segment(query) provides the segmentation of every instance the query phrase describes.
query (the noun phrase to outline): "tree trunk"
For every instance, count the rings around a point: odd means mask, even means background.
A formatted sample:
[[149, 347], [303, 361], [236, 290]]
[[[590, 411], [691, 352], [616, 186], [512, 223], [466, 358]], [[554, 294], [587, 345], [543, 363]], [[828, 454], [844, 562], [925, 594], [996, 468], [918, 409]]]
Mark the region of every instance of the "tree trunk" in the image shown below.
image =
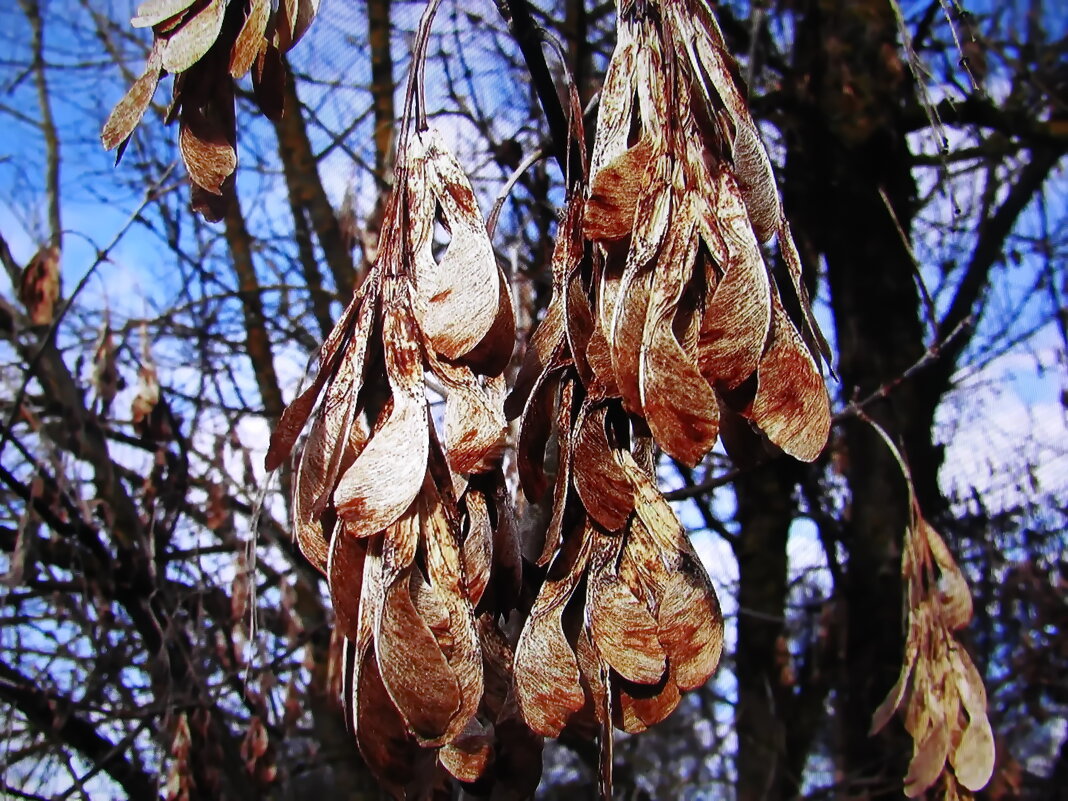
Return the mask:
[[[808, 0], [798, 34], [797, 124], [788, 140], [787, 208], [803, 237], [807, 254], [822, 254], [826, 261], [840, 361], [838, 367], [845, 399], [862, 398], [905, 373], [925, 352], [915, 269], [905, 239], [911, 229], [915, 195], [902, 116], [903, 99], [908, 93], [907, 71], [900, 58], [892, 9], [883, 1]], [[902, 655], [902, 586], [900, 576], [901, 544], [909, 513], [906, 485], [894, 457], [867, 423], [853, 418], [844, 424], [845, 472], [851, 499], [842, 533], [848, 556], [838, 593], [845, 608], [845, 653], [838, 685], [837, 734], [842, 746], [841, 772], [854, 797], [870, 797], [900, 787], [910, 747], [899, 725], [891, 726], [875, 739], [868, 736], [872, 714], [896, 679]], [[864, 410], [897, 441], [902, 442], [923, 503], [937, 504], [940, 455], [930, 440], [935, 398], [921, 397], [909, 381]]]

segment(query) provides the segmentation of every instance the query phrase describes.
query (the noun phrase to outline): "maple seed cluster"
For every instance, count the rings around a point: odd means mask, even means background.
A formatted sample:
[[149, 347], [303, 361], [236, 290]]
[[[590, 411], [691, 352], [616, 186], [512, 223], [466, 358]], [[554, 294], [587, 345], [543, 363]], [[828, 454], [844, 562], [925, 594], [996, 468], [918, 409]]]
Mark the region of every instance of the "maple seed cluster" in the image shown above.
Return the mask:
[[[401, 797], [416, 775], [511, 786], [520, 795], [534, 791], [538, 770], [516, 770], [517, 754], [534, 752], [538, 736], [599, 729], [605, 758], [602, 789], [609, 792], [612, 728], [638, 732], [664, 719], [679, 703], [682, 692], [705, 684], [720, 659], [724, 624], [714, 589], [654, 477], [654, 445], [693, 466], [715, 445], [721, 414], [801, 459], [816, 458], [829, 430], [828, 400], [816, 358], [786, 314], [759, 247], [776, 233], [808, 315], [799, 269], [769, 164], [708, 8], [647, 3], [620, 7], [619, 42], [606, 79], [588, 190], [579, 182], [570, 194], [552, 260], [553, 296], [506, 402], [502, 375], [510, 359], [515, 325], [508, 293], [467, 178], [435, 132], [404, 114], [396, 176], [373, 269], [324, 345], [316, 380], [286, 411], [271, 440], [268, 469], [284, 461], [323, 394], [297, 473], [293, 511], [300, 549], [327, 575], [343, 645], [342, 698], [364, 759], [386, 787]], [[551, 503], [552, 515], [542, 542], [523, 545], [535, 566], [525, 574], [500, 464], [507, 415], [521, 418], [517, 448], [518, 476], [530, 504]], [[445, 390], [441, 436], [429, 414], [428, 393]], [[505, 623], [516, 609], [527, 618], [517, 637], [505, 637]], [[418, 75], [433, 5], [424, 19], [412, 75]], [[436, 222], [450, 234], [440, 260], [432, 249]], [[820, 340], [806, 315], [806, 338]], [[370, 377], [384, 371], [385, 388]]]
[[[285, 412], [273, 436], [266, 463], [271, 470], [287, 457], [321, 393], [323, 397], [297, 471], [294, 507], [297, 540], [304, 554], [327, 576], [343, 647], [343, 704], [365, 760], [386, 787], [399, 794], [412, 778], [413, 763], [429, 756], [437, 769], [469, 783], [477, 780], [486, 767], [493, 726], [501, 721], [505, 698], [486, 692], [483, 638], [492, 638], [493, 614], [477, 620], [476, 611], [513, 605], [519, 591], [520, 560], [501, 482], [483, 474], [499, 466], [506, 429], [503, 373], [514, 347], [514, 316], [505, 278], [495, 259], [482, 217], [467, 177], [435, 131], [414, 130], [399, 146], [396, 187], [387, 208], [375, 264], [324, 345], [315, 382]], [[447, 393], [441, 439], [429, 414], [427, 374]], [[436, 220], [451, 234], [449, 244], [439, 262], [432, 248]], [[386, 387], [366, 379], [371, 365], [385, 371]], [[511, 653], [499, 659], [502, 677]]]
[[958, 788], [977, 791], [985, 787], [993, 772], [996, 748], [987, 713], [987, 699], [982, 677], [965, 649], [958, 643], [953, 633], [966, 627], [973, 615], [971, 595], [964, 577], [938, 532], [924, 519], [913, 500], [911, 525], [906, 533], [902, 569], [907, 591], [908, 627], [904, 659], [898, 681], [873, 716], [872, 734], [884, 728], [896, 711], [904, 710], [904, 724], [913, 740], [913, 754], [903, 785], [908, 798], [919, 796], [942, 778], [945, 799], [969, 797]]
[[149, 105], [164, 74], [174, 74], [173, 97], [165, 115], [166, 121], [179, 120], [179, 147], [192, 183], [192, 209], [211, 221], [221, 220], [233, 195], [233, 176], [237, 166], [234, 82], [251, 72], [255, 99], [263, 115], [275, 121], [283, 114], [283, 93], [286, 71], [282, 56], [304, 35], [318, 10], [318, 0], [144, 0], [130, 22], [135, 28], [151, 27], [154, 39], [142, 74], [113, 109], [100, 135], [105, 149], [119, 148], [119, 159]]

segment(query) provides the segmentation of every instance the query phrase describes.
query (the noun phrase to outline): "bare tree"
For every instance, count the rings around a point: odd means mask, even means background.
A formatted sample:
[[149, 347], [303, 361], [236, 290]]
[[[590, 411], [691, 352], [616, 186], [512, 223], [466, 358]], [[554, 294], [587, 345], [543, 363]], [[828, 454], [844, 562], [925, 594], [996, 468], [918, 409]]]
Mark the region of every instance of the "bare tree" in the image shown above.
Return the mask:
[[[389, 200], [404, 177], [403, 108], [393, 104], [418, 48], [421, 3], [324, 4], [300, 44], [232, 85], [233, 117], [215, 120], [239, 166], [197, 201], [221, 219], [211, 224], [189, 213], [190, 183], [214, 176], [181, 165], [177, 128], [199, 130], [191, 115], [165, 128], [167, 77], [114, 169], [97, 142], [109, 110], [154, 58], [146, 31], [129, 28], [130, 7], [23, 0], [0, 13], [8, 55], [0, 69], [0, 113], [13, 132], [4, 146], [0, 254], [10, 284], [1, 294], [0, 544], [6, 573], [0, 596], [0, 708], [4, 709], [3, 793], [14, 798], [380, 798], [379, 783], [365, 767], [342, 708], [344, 611], [292, 536], [294, 470], [262, 471], [269, 435], [356, 289], [365, 283], [392, 232]], [[899, 792], [914, 746], [896, 721], [869, 738], [872, 715], [895, 683], [904, 658], [902, 553], [913, 514], [901, 468], [871, 423], [885, 431], [907, 460], [919, 506], [948, 541], [974, 591], [975, 622], [961, 636], [986, 679], [998, 755], [989, 797], [1009, 798], [1058, 787], [1064, 771], [1064, 528], [1063, 449], [1039, 430], [987, 478], [961, 470], [964, 436], [993, 429], [996, 405], [978, 406], [981, 389], [1039, 388], [1052, 408], [1065, 370], [1065, 133], [1064, 12], [1053, 3], [1010, 3], [986, 14], [950, 3], [720, 4], [715, 10], [746, 101], [769, 150], [805, 277], [795, 290], [788, 258], [766, 253], [790, 323], [804, 332], [806, 294], [832, 343], [831, 442], [810, 465], [785, 454], [794, 444], [722, 423], [728, 450], [693, 456], [687, 441], [663, 438], [650, 417], [660, 483], [710, 567], [728, 633], [722, 666], [658, 726], [615, 742], [616, 790], [623, 798], [873, 796]], [[455, 152], [483, 213], [501, 199], [490, 244], [515, 306], [519, 346], [505, 374], [512, 380], [552, 313], [554, 244], [569, 237], [565, 200], [581, 194], [582, 146], [594, 158], [606, 107], [602, 84], [618, 40], [615, 4], [442, 3], [425, 46], [425, 114]], [[560, 744], [547, 749], [539, 796], [592, 791], [598, 771], [597, 716], [589, 711], [560, 721]], [[547, 464], [548, 496], [518, 495], [518, 532], [529, 542], [511, 614], [494, 620], [512, 649], [546, 573], [534, 564], [552, 516], [553, 439]], [[582, 406], [591, 374], [579, 363], [571, 380], [575, 428], [619, 438], [625, 419]], [[372, 349], [365, 390], [371, 423], [392, 404], [387, 354]], [[579, 483], [568, 495], [605, 531], [620, 512], [609, 490]], [[513, 716], [515, 758], [500, 767], [529, 782], [541, 760], [537, 739]], [[191, 108], [220, 109], [222, 82], [179, 85]], [[201, 3], [236, 37], [246, 4]], [[497, 525], [506, 507], [490, 482], [473, 479]], [[580, 222], [570, 235], [612, 242], [611, 223]], [[503, 487], [514, 485], [516, 423], [509, 434]], [[1007, 374], [1002, 365], [1030, 360], [1044, 375]], [[459, 222], [428, 239], [437, 256]], [[450, 374], [430, 371], [432, 400]], [[621, 150], [635, 145], [639, 127], [622, 132]]]

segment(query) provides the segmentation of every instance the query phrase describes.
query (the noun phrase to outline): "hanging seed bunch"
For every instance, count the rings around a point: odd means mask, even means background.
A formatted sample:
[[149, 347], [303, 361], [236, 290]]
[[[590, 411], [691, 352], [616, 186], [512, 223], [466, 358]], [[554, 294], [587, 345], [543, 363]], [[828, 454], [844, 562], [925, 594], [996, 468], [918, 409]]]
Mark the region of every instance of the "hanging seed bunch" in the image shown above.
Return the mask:
[[585, 257], [581, 230], [584, 202], [580, 191], [572, 196], [565, 211], [553, 259], [553, 296], [544, 319], [533, 337], [507, 408], [512, 416], [522, 409], [518, 451], [519, 478], [529, 499], [538, 501], [548, 489], [545, 465], [550, 430], [556, 425], [556, 472], [552, 495], [553, 513], [537, 563], [549, 569], [518, 642], [514, 663], [516, 695], [524, 721], [539, 735], [558, 737], [566, 726], [582, 734], [600, 728], [602, 752], [602, 792], [610, 795], [612, 727], [638, 733], [663, 719], [678, 706], [681, 691], [704, 685], [714, 671], [721, 654], [723, 623], [716, 594], [680, 524], [652, 477], [652, 444], [639, 425], [631, 428], [619, 399], [608, 396], [586, 359], [594, 326], [591, 304], [591, 261]]
[[[397, 156], [396, 185], [387, 206], [375, 264], [322, 348], [319, 372], [311, 386], [287, 408], [271, 440], [266, 466], [271, 470], [288, 456], [319, 395], [323, 396], [295, 475], [294, 515], [300, 550], [327, 576], [340, 634], [344, 636], [343, 703], [365, 761], [386, 787], [399, 795], [418, 772], [412, 766], [430, 758], [462, 781], [476, 781], [488, 764], [492, 726], [499, 721], [505, 701], [502, 693], [484, 693], [484, 657], [491, 671], [506, 673], [507, 644], [494, 661], [483, 654], [482, 639], [492, 639], [496, 610], [513, 602], [519, 590], [519, 556], [498, 467], [505, 434], [503, 371], [514, 347], [514, 316], [505, 278], [497, 264], [472, 187], [438, 134], [427, 127], [418, 97], [415, 127], [409, 124], [416, 77], [422, 69], [433, 3], [424, 19]], [[430, 414], [428, 392], [447, 394], [440, 437]], [[451, 239], [439, 260], [433, 250], [435, 223], [446, 229]]]
[[995, 757], [994, 738], [987, 715], [987, 698], [982, 678], [966, 650], [958, 643], [954, 634], [971, 621], [973, 610], [968, 584], [939, 533], [924, 519], [913, 502], [912, 521], [906, 535], [902, 566], [908, 606], [908, 620], [904, 662], [898, 681], [873, 716], [872, 734], [886, 726], [896, 711], [903, 710], [905, 726], [913, 740], [913, 754], [903, 786], [907, 797], [916, 797], [942, 779], [946, 799], [961, 798], [960, 786], [974, 792], [984, 788], [992, 775]]
[[[684, 464], [694, 467], [717, 441], [721, 415], [740, 415], [776, 446], [796, 458], [812, 461], [825, 446], [830, 424], [829, 405], [816, 354], [822, 341], [808, 308], [800, 261], [783, 213], [769, 160], [747, 106], [737, 73], [712, 12], [703, 0], [619, 0], [618, 43], [606, 75], [591, 168], [592, 182], [583, 222], [584, 235], [598, 244], [601, 256], [595, 281], [594, 328], [586, 358], [607, 394], [618, 395], [627, 411], [644, 419], [660, 447]], [[803, 318], [800, 332], [788, 315], [760, 248], [776, 236]]]
[[173, 98], [166, 114], [166, 121], [179, 120], [179, 147], [192, 183], [192, 208], [212, 222], [223, 217], [233, 188], [233, 175], [237, 166], [234, 82], [251, 71], [255, 97], [262, 113], [273, 121], [283, 114], [284, 65], [281, 57], [302, 37], [317, 13], [320, 0], [147, 0], [140, 5], [130, 23], [136, 28], [150, 27], [155, 37], [143, 72], [112, 111], [100, 135], [105, 149], [119, 148], [119, 159], [149, 104], [163, 75], [174, 74]]

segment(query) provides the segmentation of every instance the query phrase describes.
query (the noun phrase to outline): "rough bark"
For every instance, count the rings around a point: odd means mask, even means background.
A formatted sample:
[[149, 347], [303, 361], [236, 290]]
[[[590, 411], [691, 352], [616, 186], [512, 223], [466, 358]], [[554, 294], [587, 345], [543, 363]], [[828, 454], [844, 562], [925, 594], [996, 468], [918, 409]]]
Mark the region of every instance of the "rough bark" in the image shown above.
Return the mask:
[[[908, 87], [899, 57], [892, 8], [881, 0], [862, 2], [809, 0], [799, 30], [795, 92], [800, 114], [789, 139], [786, 182], [788, 210], [807, 243], [806, 252], [825, 256], [830, 287], [843, 394], [862, 397], [903, 374], [925, 351], [912, 261], [900, 231], [910, 231], [915, 199], [901, 110]], [[870, 797], [900, 785], [909, 746], [896, 726], [876, 738], [868, 738], [871, 714], [896, 679], [902, 648], [900, 545], [908, 514], [906, 487], [893, 457], [866, 423], [853, 419], [844, 425], [845, 473], [852, 499], [842, 534], [848, 555], [842, 586], [835, 588], [845, 607], [845, 653], [839, 678], [837, 713], [842, 754], [840, 768], [856, 797]], [[890, 396], [865, 410], [893, 437], [903, 440], [923, 504], [938, 505], [937, 471], [941, 460], [931, 441], [932, 408], [919, 398], [914, 384], [905, 383]]]
[[735, 653], [738, 696], [735, 723], [738, 737], [737, 772], [737, 794], [739, 801], [789, 797], [797, 792], [796, 776], [792, 782], [786, 762], [786, 728], [797, 724], [784, 716], [781, 706], [789, 692], [777, 664], [777, 645], [785, 634], [784, 616], [788, 582], [787, 541], [795, 511], [790, 489], [798, 474], [799, 464], [783, 459], [742, 475], [735, 484], [740, 535], [734, 545], [739, 571], [739, 595], [738, 639]]
[[371, 90], [374, 115], [375, 174], [384, 190], [392, 185], [393, 151], [393, 135], [395, 122], [393, 64], [391, 49], [391, 0], [368, 0], [368, 35], [371, 57]]

